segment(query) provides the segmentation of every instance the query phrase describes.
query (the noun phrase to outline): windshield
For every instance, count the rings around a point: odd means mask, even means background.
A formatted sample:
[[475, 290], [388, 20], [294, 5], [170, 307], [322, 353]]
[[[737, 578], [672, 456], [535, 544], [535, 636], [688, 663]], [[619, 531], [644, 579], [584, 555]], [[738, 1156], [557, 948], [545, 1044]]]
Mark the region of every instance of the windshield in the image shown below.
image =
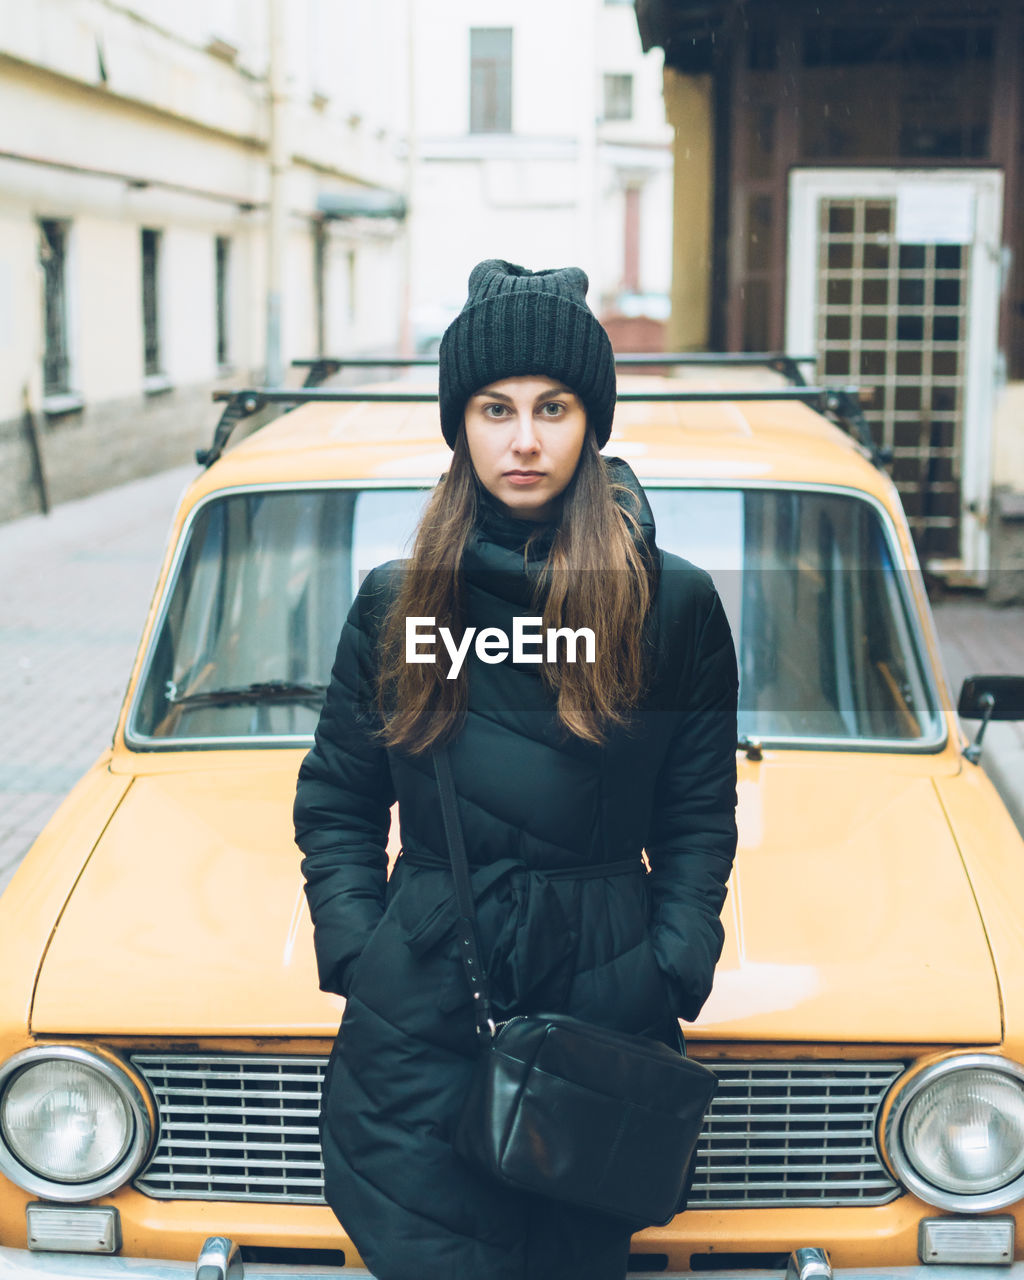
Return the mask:
[[905, 742], [942, 739], [942, 725], [909, 619], [907, 569], [897, 569], [881, 518], [873, 504], [856, 496], [812, 489], [776, 490], [714, 490], [648, 489], [660, 545], [708, 569], [715, 581], [735, 637], [740, 674], [739, 733], [757, 739]]
[[[375, 565], [407, 553], [427, 489], [339, 489], [265, 489], [222, 494], [202, 504], [189, 525], [129, 722], [128, 742], [136, 746], [300, 744], [312, 738], [344, 619], [362, 577]], [[736, 639], [740, 670], [740, 733], [763, 741], [918, 744], [939, 741], [943, 729], [909, 621], [907, 594], [876, 507], [854, 495], [818, 490], [653, 488], [648, 489], [660, 546], [708, 569], [718, 587]]]

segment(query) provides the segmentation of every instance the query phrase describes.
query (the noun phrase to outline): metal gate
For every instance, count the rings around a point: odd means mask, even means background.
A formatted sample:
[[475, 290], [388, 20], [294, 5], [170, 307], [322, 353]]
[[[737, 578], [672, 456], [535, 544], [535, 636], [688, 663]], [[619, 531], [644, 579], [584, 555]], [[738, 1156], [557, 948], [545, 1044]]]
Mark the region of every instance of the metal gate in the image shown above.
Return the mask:
[[1001, 174], [987, 171], [909, 172], [896, 170], [807, 170], [791, 174], [787, 320], [787, 346], [814, 348], [819, 357], [819, 375], [826, 384], [856, 383], [875, 392], [867, 413], [876, 441], [892, 450], [892, 475], [901, 495], [922, 560], [932, 569], [982, 581], [987, 567], [986, 513], [989, 505], [992, 396], [996, 365], [996, 320], [999, 270], [998, 251]]

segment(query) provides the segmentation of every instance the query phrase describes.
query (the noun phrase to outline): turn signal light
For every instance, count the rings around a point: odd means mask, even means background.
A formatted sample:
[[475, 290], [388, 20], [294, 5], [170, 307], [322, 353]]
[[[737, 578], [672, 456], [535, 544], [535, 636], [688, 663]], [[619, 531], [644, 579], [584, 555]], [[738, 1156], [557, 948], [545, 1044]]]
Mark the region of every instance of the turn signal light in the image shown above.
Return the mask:
[[1010, 1265], [1013, 1259], [1015, 1222], [1012, 1216], [999, 1216], [972, 1219], [948, 1217], [921, 1220], [919, 1230], [919, 1256], [922, 1263], [946, 1263], [996, 1265]]

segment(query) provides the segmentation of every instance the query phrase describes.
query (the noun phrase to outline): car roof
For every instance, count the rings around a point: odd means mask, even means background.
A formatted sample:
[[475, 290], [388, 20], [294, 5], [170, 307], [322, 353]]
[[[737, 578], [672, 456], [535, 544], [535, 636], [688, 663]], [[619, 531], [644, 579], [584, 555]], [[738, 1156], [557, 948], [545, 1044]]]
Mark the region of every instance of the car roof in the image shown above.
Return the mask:
[[[863, 447], [809, 406], [795, 400], [732, 401], [721, 377], [620, 376], [618, 391], [666, 392], [718, 389], [724, 398], [708, 402], [647, 400], [618, 402], [611, 437], [603, 452], [626, 459], [642, 481], [773, 485], [812, 484], [864, 490], [891, 504], [892, 482], [870, 462]], [[306, 402], [265, 425], [229, 450], [198, 479], [190, 494], [196, 500], [214, 490], [269, 483], [359, 482], [433, 485], [449, 465], [451, 453], [441, 437], [437, 403], [370, 401]], [[436, 385], [420, 380], [370, 384], [361, 389], [378, 394], [389, 391], [436, 391]], [[752, 390], [749, 380], [731, 384]]]

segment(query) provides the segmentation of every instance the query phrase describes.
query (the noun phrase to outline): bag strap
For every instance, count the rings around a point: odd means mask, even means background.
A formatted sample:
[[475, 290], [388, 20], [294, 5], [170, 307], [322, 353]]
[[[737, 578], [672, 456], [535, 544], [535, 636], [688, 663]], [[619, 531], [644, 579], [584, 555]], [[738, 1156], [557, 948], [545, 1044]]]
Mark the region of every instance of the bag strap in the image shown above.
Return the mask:
[[496, 1033], [486, 972], [481, 961], [476, 926], [475, 907], [461, 824], [458, 813], [456, 792], [447, 748], [443, 746], [433, 752], [434, 769], [439, 789], [442, 815], [453, 874], [457, 912], [457, 928], [460, 944], [460, 957], [473, 999], [473, 1009], [478, 1037], [483, 1041], [489, 1041]]

